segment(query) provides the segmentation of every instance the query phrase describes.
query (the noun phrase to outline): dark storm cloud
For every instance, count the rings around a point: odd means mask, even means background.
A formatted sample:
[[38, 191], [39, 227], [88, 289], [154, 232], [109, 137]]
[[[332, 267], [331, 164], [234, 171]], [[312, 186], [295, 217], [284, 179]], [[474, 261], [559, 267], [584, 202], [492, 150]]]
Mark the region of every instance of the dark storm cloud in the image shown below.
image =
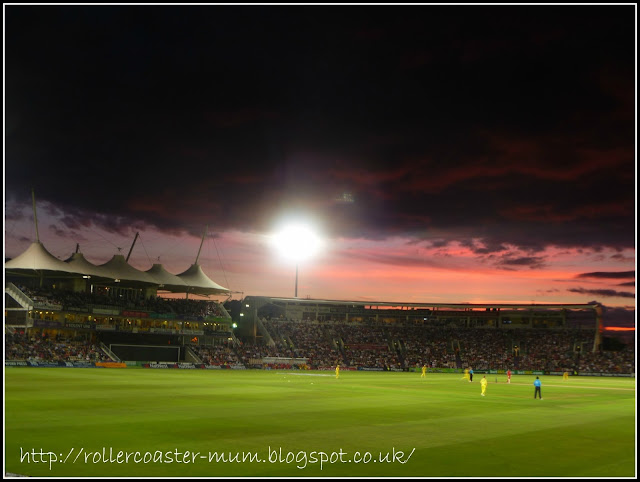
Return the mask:
[[5, 221], [17, 221], [21, 220], [25, 218], [25, 213], [26, 211], [24, 205], [16, 205], [6, 204], [4, 212], [5, 217]]
[[[470, 246], [478, 256], [503, 253], [511, 246], [526, 251], [531, 257], [504, 258], [503, 267], [540, 267], [543, 260], [533, 255], [549, 246], [634, 248], [634, 92], [635, 30], [632, 7], [517, 7], [340, 7], [126, 6], [6, 6], [6, 188], [8, 205], [29, 205], [31, 189], [61, 213], [65, 227], [97, 226], [123, 234], [153, 226], [165, 232], [199, 234], [206, 223], [218, 230], [267, 231], [273, 218], [285, 210], [310, 211], [326, 224], [328, 234], [380, 239], [399, 234], [441, 245], [475, 239]], [[352, 202], [337, 202], [347, 192]]]
[[12, 239], [16, 240], [18, 243], [25, 244], [33, 242], [32, 238], [20, 235], [16, 235], [11, 232], [7, 232], [9, 233], [5, 233], [5, 240]]
[[438, 239], [436, 240], [432, 240], [430, 241], [430, 245], [435, 248], [442, 248], [446, 247], [450, 244], [449, 240], [442, 239]]
[[350, 251], [344, 254], [344, 257], [350, 259], [364, 260], [364, 261], [400, 267], [438, 267], [438, 262], [431, 257], [411, 256], [400, 256], [388, 255], [378, 252], [370, 253], [358, 251]]
[[631, 287], [635, 287], [635, 281], [631, 281], [633, 282], [628, 282], [617, 284], [617, 286]]
[[469, 248], [475, 253], [479, 255], [502, 253], [509, 250], [509, 248], [503, 244], [500, 243], [492, 244], [489, 242], [481, 243], [476, 240], [461, 240], [460, 244]]
[[576, 278], [589, 278], [612, 279], [616, 279], [635, 278], [635, 271], [626, 271], [622, 272], [595, 272], [583, 273], [576, 275]]
[[631, 262], [635, 261], [635, 257], [626, 256], [620, 252], [610, 256], [611, 259], [616, 260], [622, 262]]
[[56, 225], [49, 225], [49, 230], [56, 235], [60, 237], [65, 238], [69, 237], [70, 233], [65, 230], [62, 229]]
[[556, 289], [549, 289], [545, 290], [537, 290], [538, 293], [543, 294], [555, 294], [560, 292], [560, 290]]
[[539, 269], [545, 266], [544, 257], [517, 257], [505, 256], [498, 260], [497, 266], [501, 267], [504, 269], [512, 269], [520, 267], [527, 267], [533, 269]]
[[571, 289], [566, 290], [574, 293], [594, 295], [601, 297], [610, 297], [631, 298], [635, 298], [635, 294], [628, 292], [623, 292], [612, 290], [601, 289], [599, 290], [591, 290], [580, 288], [575, 288]]

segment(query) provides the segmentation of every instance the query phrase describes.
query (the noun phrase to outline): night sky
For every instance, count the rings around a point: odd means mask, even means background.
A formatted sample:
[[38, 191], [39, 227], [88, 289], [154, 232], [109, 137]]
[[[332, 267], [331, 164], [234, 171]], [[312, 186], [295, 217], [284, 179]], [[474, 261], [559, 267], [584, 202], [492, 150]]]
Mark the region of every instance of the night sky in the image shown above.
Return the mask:
[[310, 6], [5, 6], [5, 257], [17, 257], [35, 238], [30, 190], [35, 189], [41, 242], [55, 255], [65, 260], [79, 245], [86, 258], [98, 265], [129, 249], [137, 231], [141, 236], [129, 262], [144, 271], [157, 261], [176, 274], [194, 262], [205, 225], [210, 227], [200, 263], [213, 280], [245, 295], [293, 296], [294, 268], [275, 256], [267, 240], [279, 222], [295, 216], [313, 223], [326, 241], [323, 252], [300, 267], [300, 294], [316, 298], [426, 302], [477, 302], [602, 303], [610, 308], [635, 310], [636, 179], [635, 144], [636, 5], [606, 6]]

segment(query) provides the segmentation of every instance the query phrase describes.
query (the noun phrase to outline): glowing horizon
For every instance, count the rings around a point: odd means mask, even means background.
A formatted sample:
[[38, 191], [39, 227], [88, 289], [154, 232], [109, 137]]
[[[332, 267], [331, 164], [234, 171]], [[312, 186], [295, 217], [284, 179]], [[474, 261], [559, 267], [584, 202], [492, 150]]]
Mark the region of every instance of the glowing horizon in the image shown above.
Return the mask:
[[[633, 307], [634, 294], [617, 288], [621, 280], [597, 276], [601, 272], [620, 272], [632, 269], [633, 251], [602, 250], [591, 252], [581, 249], [550, 249], [537, 255], [545, 262], [536, 267], [506, 268], [455, 244], [449, 249], [441, 247], [418, 246], [409, 238], [398, 237], [384, 240], [370, 240], [341, 238], [327, 240], [326, 247], [305, 262], [305, 269], [300, 271], [299, 288], [300, 297], [323, 299], [426, 303], [585, 304], [595, 300], [605, 305], [629, 309]], [[294, 282], [294, 271], [273, 254], [272, 238], [267, 235], [237, 231], [227, 231], [208, 236], [198, 262], [211, 279], [234, 292], [258, 296], [290, 296]], [[170, 273], [180, 273], [193, 264], [201, 240], [195, 236], [171, 235], [152, 230], [143, 230], [129, 262], [143, 272], [159, 261]], [[125, 253], [134, 239], [89, 229], [76, 232], [86, 259], [95, 264], [102, 264], [119, 252], [115, 247], [120, 246]], [[41, 229], [41, 240], [50, 252], [61, 259], [67, 259], [76, 244], [52, 229]], [[32, 227], [29, 219], [22, 228], [26, 235], [5, 237], [5, 252], [15, 257], [27, 248]], [[47, 224], [56, 224], [56, 219], [48, 219]], [[47, 219], [45, 212], [40, 218]]]

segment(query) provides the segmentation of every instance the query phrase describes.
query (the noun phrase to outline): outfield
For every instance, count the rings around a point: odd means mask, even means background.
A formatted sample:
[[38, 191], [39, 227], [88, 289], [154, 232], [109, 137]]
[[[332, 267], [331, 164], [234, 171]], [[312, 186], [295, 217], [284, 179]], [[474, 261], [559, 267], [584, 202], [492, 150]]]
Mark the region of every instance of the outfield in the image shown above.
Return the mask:
[[[561, 377], [541, 376], [543, 400], [533, 400], [533, 376], [514, 376], [508, 385], [504, 375], [488, 375], [487, 397], [480, 397], [480, 374], [475, 375], [473, 384], [461, 379], [461, 375], [429, 374], [422, 380], [419, 373], [341, 372], [339, 380], [332, 372], [191, 370], [34, 368], [5, 368], [5, 472], [33, 476], [221, 477], [226, 476], [356, 477], [365, 476], [423, 477], [635, 477], [635, 378], [602, 378], [576, 377], [564, 382]], [[163, 463], [148, 460], [162, 457]]]

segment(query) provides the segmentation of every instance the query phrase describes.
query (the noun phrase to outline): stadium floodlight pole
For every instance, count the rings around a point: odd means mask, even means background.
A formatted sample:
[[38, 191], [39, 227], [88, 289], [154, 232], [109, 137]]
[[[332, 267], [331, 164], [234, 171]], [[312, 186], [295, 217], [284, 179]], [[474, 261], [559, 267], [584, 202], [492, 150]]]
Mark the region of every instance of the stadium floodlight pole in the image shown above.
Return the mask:
[[301, 224], [293, 224], [284, 228], [272, 237], [272, 241], [276, 249], [279, 250], [282, 256], [294, 261], [296, 268], [294, 297], [298, 298], [299, 268], [300, 262], [312, 256], [319, 249], [321, 242], [319, 238], [308, 226]]

